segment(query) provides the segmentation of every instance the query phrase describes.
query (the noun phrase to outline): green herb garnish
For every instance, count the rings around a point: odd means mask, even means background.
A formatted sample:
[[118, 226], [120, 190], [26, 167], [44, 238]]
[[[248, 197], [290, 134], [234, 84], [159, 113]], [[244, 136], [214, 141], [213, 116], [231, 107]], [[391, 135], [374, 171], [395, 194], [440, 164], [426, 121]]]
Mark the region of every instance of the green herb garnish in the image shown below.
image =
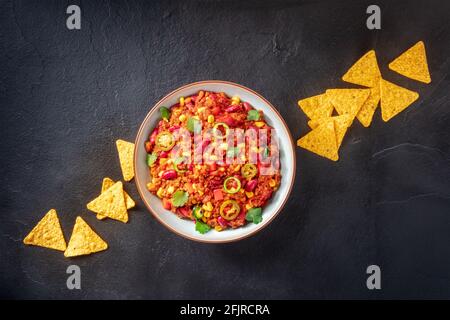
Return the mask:
[[204, 234], [210, 231], [211, 227], [205, 223], [201, 222], [202, 221], [197, 220], [195, 224], [195, 230], [199, 232], [200, 234]]
[[258, 110], [250, 110], [249, 112], [248, 110], [247, 120], [254, 121], [256, 121], [260, 119], [260, 115]]
[[154, 164], [158, 157], [156, 153], [152, 152], [154, 153], [148, 154], [147, 153], [146, 161], [148, 166], [150, 166]]
[[199, 133], [201, 130], [201, 124], [199, 120], [195, 118], [191, 117], [187, 119], [187, 128], [190, 132], [195, 133]]
[[252, 222], [256, 224], [260, 223], [262, 220], [262, 209], [260, 208], [252, 208], [248, 210], [248, 211], [245, 218], [247, 221]]
[[176, 207], [181, 207], [185, 205], [188, 200], [189, 196], [190, 195], [186, 192], [182, 190], [179, 190], [175, 192], [172, 197], [172, 205]]
[[170, 116], [170, 110], [166, 107], [162, 106], [160, 109], [161, 118], [169, 120]]

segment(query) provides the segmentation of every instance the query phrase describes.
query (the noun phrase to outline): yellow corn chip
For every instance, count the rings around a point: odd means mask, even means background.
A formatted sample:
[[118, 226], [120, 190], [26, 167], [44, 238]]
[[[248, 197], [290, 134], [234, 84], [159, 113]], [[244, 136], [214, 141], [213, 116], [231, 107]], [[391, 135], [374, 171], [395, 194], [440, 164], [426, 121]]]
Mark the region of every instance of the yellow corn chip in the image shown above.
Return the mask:
[[360, 110], [364, 103], [367, 99], [370, 93], [370, 89], [330, 89], [326, 90], [327, 97], [328, 95], [331, 102], [339, 115], [350, 115], [352, 122]]
[[431, 82], [431, 78], [429, 72], [426, 55], [424, 43], [420, 41], [403, 53], [389, 64], [389, 68], [394, 71], [402, 75], [415, 80], [425, 83], [429, 84]]
[[[107, 177], [103, 178], [101, 193], [105, 192], [108, 189], [113, 185], [116, 183], [111, 179]], [[130, 197], [128, 193], [124, 191], [124, 197], [127, 210], [128, 209], [135, 207], [135, 203], [133, 199]], [[100, 220], [102, 220], [106, 218], [106, 216], [99, 214], [97, 214], [97, 218]]]
[[320, 124], [322, 124], [327, 121], [334, 121], [337, 150], [338, 149], [339, 149], [341, 145], [348, 128], [350, 127], [352, 122], [350, 116], [346, 115], [341, 115], [343, 116], [328, 117], [330, 118], [324, 118], [316, 120], [309, 120], [308, 125], [313, 129], [317, 128]]
[[120, 139], [116, 141], [116, 144], [118, 151], [120, 163], [124, 180], [129, 182], [134, 176], [134, 163], [133, 165], [134, 157], [134, 144]]
[[297, 141], [297, 145], [305, 149], [324, 157], [334, 161], [338, 160], [338, 155], [336, 141], [336, 136], [334, 126], [334, 121], [326, 121], [322, 124], [321, 124], [315, 129], [311, 131]]
[[357, 115], [357, 118], [364, 127], [369, 127], [372, 121], [374, 113], [378, 106], [380, 99], [380, 84], [378, 83], [379, 84], [371, 88], [370, 89], [370, 94], [366, 101], [364, 103]]
[[72, 257], [94, 253], [101, 251], [106, 250], [108, 247], [107, 243], [96, 233], [90, 227], [81, 217], [77, 217], [76, 220], [71, 237], [69, 241], [68, 246], [64, 254], [65, 257]]
[[87, 204], [87, 208], [92, 211], [103, 216], [120, 221], [126, 223], [128, 220], [128, 215], [124, 198], [123, 185], [121, 181], [114, 183], [114, 185], [104, 192], [99, 196]]
[[331, 116], [333, 109], [333, 107], [328, 98], [326, 94], [318, 95], [303, 99], [298, 101], [298, 105], [307, 116], [311, 119], [318, 119]]
[[24, 238], [23, 243], [28, 245], [32, 245], [39, 246], [62, 251], [66, 251], [66, 243], [60, 224], [57, 214], [56, 209], [52, 209], [46, 213], [46, 214], [32, 230], [28, 235]]
[[347, 82], [356, 84], [368, 87], [372, 87], [377, 86], [380, 78], [381, 78], [381, 74], [377, 62], [376, 55], [374, 50], [370, 50], [355, 63], [347, 72], [342, 78], [342, 80]]
[[407, 89], [382, 79], [381, 82], [381, 103], [382, 119], [386, 122], [401, 112], [418, 99], [419, 95], [418, 93]]

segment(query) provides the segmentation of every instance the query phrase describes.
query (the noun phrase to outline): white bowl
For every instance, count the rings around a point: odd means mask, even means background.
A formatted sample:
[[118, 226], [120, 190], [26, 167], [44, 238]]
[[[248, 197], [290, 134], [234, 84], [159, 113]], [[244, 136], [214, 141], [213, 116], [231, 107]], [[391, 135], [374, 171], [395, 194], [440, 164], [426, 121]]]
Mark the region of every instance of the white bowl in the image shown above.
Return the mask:
[[[145, 205], [158, 221], [175, 233], [191, 240], [210, 243], [222, 243], [240, 240], [256, 233], [268, 225], [282, 209], [290, 194], [294, 183], [296, 167], [293, 139], [285, 122], [273, 105], [260, 95], [252, 90], [235, 83], [213, 80], [215, 81], [202, 81], [186, 85], [175, 90], [160, 100], [150, 111], [140, 126], [135, 142], [134, 162], [135, 172], [135, 182], [139, 193]], [[223, 92], [229, 96], [239, 96], [241, 100], [249, 103], [255, 108], [263, 111], [267, 123], [275, 129], [279, 139], [281, 176], [281, 184], [267, 204], [263, 208], [263, 221], [258, 224], [248, 223], [242, 227], [234, 229], [228, 229], [221, 232], [212, 230], [205, 234], [201, 234], [196, 231], [192, 221], [180, 218], [170, 211], [163, 208], [161, 200], [147, 190], [146, 185], [152, 180], [146, 162], [146, 153], [144, 145], [149, 135], [160, 119], [159, 107], [164, 106], [169, 107], [177, 103], [180, 97], [194, 94], [201, 90], [217, 92]]]

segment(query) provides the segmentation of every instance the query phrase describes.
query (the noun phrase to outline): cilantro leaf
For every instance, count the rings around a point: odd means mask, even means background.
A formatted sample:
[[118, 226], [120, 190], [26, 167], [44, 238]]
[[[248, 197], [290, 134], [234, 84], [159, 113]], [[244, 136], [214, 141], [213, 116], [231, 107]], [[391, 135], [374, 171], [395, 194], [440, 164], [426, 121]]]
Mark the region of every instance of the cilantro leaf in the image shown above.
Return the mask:
[[251, 120], [256, 121], [260, 119], [260, 115], [258, 110], [253, 110], [255, 109], [248, 111], [247, 118], [247, 120]]
[[166, 107], [162, 106], [160, 109], [161, 118], [166, 119], [168, 120], [170, 116], [170, 110]]
[[154, 164], [158, 157], [156, 153], [154, 152], [150, 154], [147, 154], [146, 161], [147, 165], [150, 166]]
[[181, 207], [185, 205], [188, 200], [189, 196], [190, 195], [186, 192], [182, 190], [179, 190], [175, 192], [172, 197], [172, 205], [176, 207]]
[[247, 221], [252, 222], [256, 224], [260, 223], [262, 220], [262, 209], [260, 208], [252, 208], [248, 210], [248, 211], [245, 218]]
[[199, 133], [201, 130], [201, 122], [197, 119], [193, 117], [189, 117], [187, 121], [187, 128], [190, 132], [195, 133]]
[[203, 234], [207, 233], [211, 229], [209, 225], [198, 220], [196, 220], [195, 229], [197, 231], [201, 234]]

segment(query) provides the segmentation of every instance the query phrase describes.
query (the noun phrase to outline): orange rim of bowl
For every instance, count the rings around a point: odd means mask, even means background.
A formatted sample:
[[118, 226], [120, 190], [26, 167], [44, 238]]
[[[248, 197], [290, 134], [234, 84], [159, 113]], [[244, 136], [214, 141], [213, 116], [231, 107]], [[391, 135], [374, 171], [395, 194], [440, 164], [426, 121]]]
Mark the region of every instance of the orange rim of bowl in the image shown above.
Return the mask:
[[[239, 241], [256, 234], [268, 226], [280, 212], [287, 202], [292, 191], [295, 180], [296, 170], [295, 147], [292, 136], [286, 122], [275, 107], [270, 102], [257, 92], [242, 85], [227, 81], [219, 80], [206, 80], [191, 83], [180, 87], [174, 90], [159, 100], [151, 109], [140, 125], [135, 141], [134, 158], [135, 178], [135, 183], [139, 194], [147, 209], [161, 224], [174, 233], [184, 238], [194, 241], [204, 243], [226, 243]], [[235, 238], [227, 240], [202, 240], [182, 233], [163, 221], [159, 216], [152, 208], [144, 196], [143, 191], [141, 190], [139, 178], [136, 174], [137, 162], [137, 154], [138, 142], [142, 135], [145, 128], [144, 125], [151, 116], [158, 110], [157, 106], [163, 101], [178, 93], [178, 92], [193, 86], [202, 85], [206, 85], [209, 84], [224, 84], [238, 87], [262, 99], [272, 110], [280, 122], [282, 123], [286, 130], [293, 150], [291, 157], [293, 165], [293, 172], [288, 191], [285, 197], [281, 203], [275, 210], [275, 212], [269, 220], [261, 227], [251, 232]]]

